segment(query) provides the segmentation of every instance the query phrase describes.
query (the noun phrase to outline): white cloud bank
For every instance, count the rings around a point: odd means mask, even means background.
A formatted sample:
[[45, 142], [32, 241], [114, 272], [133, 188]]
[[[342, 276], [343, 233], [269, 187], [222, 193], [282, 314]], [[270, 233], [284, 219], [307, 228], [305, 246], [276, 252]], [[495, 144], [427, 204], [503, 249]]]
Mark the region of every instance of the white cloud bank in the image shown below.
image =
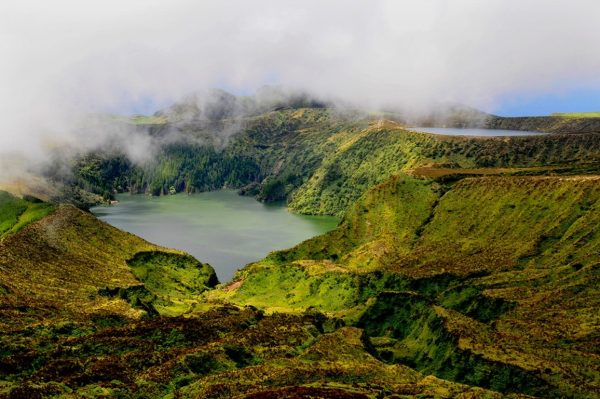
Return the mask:
[[453, 101], [493, 110], [495, 102], [515, 92], [553, 92], [587, 84], [600, 87], [600, 0], [309, 0], [300, 1], [229, 0], [209, 1], [193, 0], [86, 0], [1, 0], [0, 7], [0, 166], [10, 153], [21, 152], [41, 156], [48, 145], [59, 145], [64, 140], [92, 145], [103, 140], [71, 133], [72, 118], [79, 113], [121, 109], [143, 100], [164, 103], [201, 88], [220, 87], [240, 92], [251, 92], [262, 85], [275, 83], [373, 107], [390, 104], [422, 104], [432, 101]]

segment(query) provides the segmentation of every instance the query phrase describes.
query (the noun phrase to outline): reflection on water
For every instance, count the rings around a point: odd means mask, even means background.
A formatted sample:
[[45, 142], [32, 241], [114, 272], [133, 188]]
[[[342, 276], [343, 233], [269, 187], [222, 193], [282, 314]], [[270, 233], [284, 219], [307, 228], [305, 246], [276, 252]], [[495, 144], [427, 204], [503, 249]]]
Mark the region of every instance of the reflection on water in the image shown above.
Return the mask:
[[153, 243], [186, 251], [201, 261], [209, 263], [214, 267], [220, 280], [224, 282], [229, 280], [236, 270], [251, 262], [261, 259], [271, 251], [291, 247], [309, 238], [326, 232], [336, 227], [338, 219], [332, 217], [296, 215], [289, 212], [283, 204], [263, 204], [252, 198], [239, 196], [233, 191], [224, 190], [190, 195], [181, 194], [170, 196], [153, 197], [123, 194], [117, 196], [119, 204], [108, 207], [95, 207], [91, 211], [102, 220], [114, 226], [139, 236]]

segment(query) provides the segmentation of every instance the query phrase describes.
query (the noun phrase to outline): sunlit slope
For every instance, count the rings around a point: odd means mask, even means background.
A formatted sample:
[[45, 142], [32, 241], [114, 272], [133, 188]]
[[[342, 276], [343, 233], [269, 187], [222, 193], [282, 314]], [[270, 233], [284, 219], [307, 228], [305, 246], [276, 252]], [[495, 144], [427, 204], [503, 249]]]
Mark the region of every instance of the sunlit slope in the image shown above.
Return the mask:
[[274, 253], [265, 260], [249, 266], [239, 273], [236, 281], [220, 293], [211, 293], [214, 297], [273, 310], [299, 311], [311, 306], [339, 316], [365, 329], [381, 358], [393, 363], [400, 362], [440, 377], [503, 391], [516, 390], [533, 395], [590, 397], [597, 388], [600, 374], [597, 349], [600, 345], [598, 328], [600, 244], [600, 176], [571, 177], [491, 177], [463, 180], [452, 186], [406, 177], [395, 177], [369, 191], [349, 212], [337, 230], [305, 242], [290, 250]]
[[55, 206], [35, 199], [29, 200], [18, 198], [4, 191], [0, 191], [0, 241], [10, 235], [18, 232], [28, 224], [36, 221], [51, 213], [55, 208]]
[[[139, 238], [103, 223], [91, 215], [68, 205], [55, 208], [43, 203], [33, 203], [13, 197], [13, 205], [0, 207], [4, 215], [3, 224], [9, 221], [22, 230], [7, 237], [0, 243], [0, 302], [2, 306], [1, 324], [27, 324], [46, 317], [62, 317], [77, 320], [95, 315], [108, 315], [113, 314], [134, 317], [149, 313], [179, 313], [191, 307], [195, 301], [194, 297], [217, 281], [211, 266], [201, 264], [187, 255], [155, 246]], [[25, 226], [23, 221], [30, 214], [38, 215], [40, 210], [49, 208], [53, 213]], [[12, 209], [21, 205], [26, 208], [15, 224]], [[165, 280], [160, 284], [152, 284], [156, 279]], [[194, 283], [187, 283], [190, 278], [194, 279]]]
[[[23, 225], [21, 230], [7, 237], [0, 246], [0, 397], [54, 397], [58, 398], [147, 397], [219, 398], [266, 397], [375, 398], [384, 395], [420, 395], [450, 398], [459, 395], [500, 398], [501, 394], [428, 376], [401, 364], [387, 364], [378, 359], [364, 331], [313, 311], [295, 315], [281, 314], [266, 316], [257, 308], [199, 304], [200, 293], [217, 283], [214, 271], [185, 254], [161, 248], [100, 222], [94, 217], [71, 206], [51, 207], [47, 216]], [[1, 208], [6, 220], [14, 220], [15, 210], [39, 203], [7, 196]], [[166, 317], [189, 311], [188, 317]]]
[[[600, 160], [600, 136], [592, 134], [586, 135], [554, 135], [531, 137], [502, 137], [480, 138], [444, 136], [411, 132], [392, 122], [387, 121], [375, 123], [348, 138], [333, 151], [329, 152], [308, 180], [291, 195], [290, 208], [301, 213], [332, 213], [339, 216], [369, 188], [384, 181], [392, 175], [425, 166], [438, 166], [455, 169], [458, 173], [465, 168], [501, 168], [566, 166], [583, 168], [592, 164], [596, 169]], [[529, 173], [544, 173], [544, 169]]]

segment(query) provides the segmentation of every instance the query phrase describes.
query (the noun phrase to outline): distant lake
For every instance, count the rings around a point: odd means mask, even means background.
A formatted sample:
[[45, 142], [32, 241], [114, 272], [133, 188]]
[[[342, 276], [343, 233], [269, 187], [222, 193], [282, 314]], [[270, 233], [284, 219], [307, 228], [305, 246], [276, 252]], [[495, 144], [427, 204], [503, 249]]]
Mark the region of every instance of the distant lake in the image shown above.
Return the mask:
[[414, 127], [407, 130], [443, 135], [466, 136], [494, 137], [497, 136], [528, 136], [545, 135], [548, 133], [539, 132], [510, 130], [492, 129], [459, 128], [444, 128], [422, 127]]
[[263, 204], [250, 197], [239, 196], [235, 191], [224, 190], [191, 195], [181, 194], [157, 197], [123, 194], [117, 196], [118, 205], [94, 207], [90, 210], [100, 219], [116, 227], [139, 236], [153, 243], [186, 251], [201, 261], [212, 265], [215, 269], [220, 281], [225, 282], [231, 279], [234, 273], [248, 263], [260, 260], [272, 251], [291, 247], [307, 239], [324, 233], [335, 228], [339, 222], [338, 218], [323, 216], [307, 216], [290, 213], [284, 204]]

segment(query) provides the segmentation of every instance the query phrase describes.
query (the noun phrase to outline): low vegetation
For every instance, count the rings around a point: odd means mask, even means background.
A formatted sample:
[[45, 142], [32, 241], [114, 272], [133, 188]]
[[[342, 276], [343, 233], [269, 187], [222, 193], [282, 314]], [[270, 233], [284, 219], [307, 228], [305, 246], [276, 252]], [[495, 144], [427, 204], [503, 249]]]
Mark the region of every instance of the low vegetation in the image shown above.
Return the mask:
[[171, 315], [177, 315], [189, 310], [197, 301], [197, 297], [204, 291], [215, 286], [218, 282], [214, 269], [210, 265], [201, 263], [189, 255], [159, 251], [137, 252], [127, 263], [136, 278], [142, 282], [147, 290], [158, 298], [152, 302], [154, 306], [160, 314]]
[[18, 198], [7, 192], [0, 191], [0, 242], [6, 237], [19, 231], [27, 225], [44, 217], [54, 210], [55, 206], [41, 201], [34, 198], [24, 199]]
[[552, 116], [567, 118], [600, 118], [600, 112], [581, 112], [577, 113], [553, 113]]
[[[53, 209], [52, 213], [34, 222], [29, 218], [29, 223], [17, 233], [7, 237], [0, 243], [0, 324], [6, 333], [14, 328], [50, 318], [58, 320], [83, 320], [105, 314], [137, 318], [144, 316], [147, 312], [156, 313], [181, 314], [191, 306], [191, 298], [217, 283], [215, 272], [209, 265], [201, 264], [189, 256], [173, 250], [164, 249], [103, 223], [91, 215], [68, 205], [56, 207], [43, 203], [14, 199], [13, 203], [26, 208]], [[179, 294], [167, 293], [164, 284], [179, 287]], [[164, 277], [164, 282], [156, 283], [157, 276]], [[2, 193], [5, 198], [15, 198]]]
[[407, 365], [439, 377], [505, 392], [515, 391], [545, 397], [593, 397], [599, 372], [595, 347], [598, 343], [595, 310], [600, 304], [597, 290], [599, 237], [597, 231], [600, 200], [600, 181], [598, 177], [501, 177], [471, 178], [447, 185], [405, 176], [393, 178], [369, 191], [347, 214], [338, 229], [286, 251], [274, 253], [267, 258], [240, 271], [229, 288], [209, 293], [209, 300], [251, 304], [269, 311], [301, 312], [310, 306], [363, 329], [371, 338], [375, 353], [382, 361]]
[[[234, 187], [265, 202], [286, 199], [292, 211], [343, 217], [337, 229], [244, 267], [228, 284], [219, 285], [213, 268], [179, 251], [162, 248], [103, 223], [71, 205], [50, 205], [30, 197], [20, 198], [0, 192], [0, 398], [157, 398], [502, 398], [595, 398], [600, 390], [600, 341], [598, 311], [600, 304], [600, 142], [593, 118], [487, 118], [495, 127], [543, 130], [562, 133], [531, 137], [479, 138], [440, 136], [406, 131], [401, 123], [339, 113], [301, 97], [296, 104], [258, 112], [250, 99], [243, 100], [243, 114], [237, 114], [235, 98], [218, 92], [219, 105], [200, 112], [197, 104], [184, 104], [132, 123], [158, 137], [175, 132], [186, 140], [162, 147], [152, 163], [134, 166], [123, 155], [112, 153], [87, 154], [75, 163], [75, 182], [66, 182], [75, 199], [90, 191], [109, 200], [115, 191], [143, 192], [156, 195]], [[240, 131], [234, 135], [222, 135], [234, 126]]]

